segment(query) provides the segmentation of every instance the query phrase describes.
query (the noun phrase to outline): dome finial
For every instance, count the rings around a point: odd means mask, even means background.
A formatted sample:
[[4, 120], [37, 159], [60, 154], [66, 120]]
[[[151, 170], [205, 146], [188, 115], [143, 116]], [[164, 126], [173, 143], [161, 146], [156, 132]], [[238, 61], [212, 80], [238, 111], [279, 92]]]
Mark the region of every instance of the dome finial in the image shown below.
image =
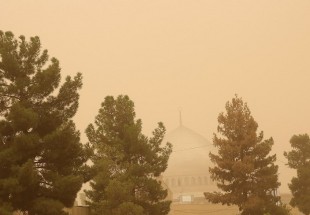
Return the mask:
[[179, 107], [179, 123], [180, 127], [183, 125], [182, 120], [182, 109], [183, 108]]

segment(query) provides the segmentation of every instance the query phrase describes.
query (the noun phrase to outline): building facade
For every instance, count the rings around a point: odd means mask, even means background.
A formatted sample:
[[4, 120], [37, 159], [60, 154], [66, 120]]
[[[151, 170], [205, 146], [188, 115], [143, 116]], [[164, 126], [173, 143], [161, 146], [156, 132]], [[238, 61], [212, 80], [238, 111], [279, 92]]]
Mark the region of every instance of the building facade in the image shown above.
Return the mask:
[[215, 183], [210, 179], [209, 168], [211, 164], [209, 157], [209, 153], [214, 146], [202, 136], [190, 129], [184, 126], [180, 122], [180, 126], [166, 135], [164, 142], [170, 142], [173, 146], [173, 151], [170, 156], [167, 170], [163, 174], [163, 182], [171, 189], [173, 200], [177, 201], [181, 199], [185, 196], [189, 197], [190, 196], [194, 198], [202, 198], [204, 197], [203, 193], [209, 191], [217, 190]]

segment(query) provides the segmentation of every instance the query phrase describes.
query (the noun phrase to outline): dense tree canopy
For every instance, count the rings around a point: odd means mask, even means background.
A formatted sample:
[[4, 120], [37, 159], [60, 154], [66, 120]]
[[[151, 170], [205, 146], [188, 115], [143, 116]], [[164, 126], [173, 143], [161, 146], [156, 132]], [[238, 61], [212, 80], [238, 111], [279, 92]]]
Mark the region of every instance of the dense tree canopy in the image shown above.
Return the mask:
[[293, 207], [297, 207], [300, 211], [307, 215], [310, 215], [310, 139], [308, 134], [304, 134], [302, 135], [295, 135], [291, 138], [290, 142], [293, 149], [289, 153], [285, 152], [284, 154], [288, 160], [289, 167], [297, 170], [297, 177], [294, 177], [289, 185], [289, 187], [292, 193], [293, 197], [290, 202]]
[[31, 37], [28, 42], [23, 35], [16, 39], [12, 33], [0, 31], [0, 165], [0, 214], [11, 214], [11, 210], [20, 210], [29, 215], [61, 215], [63, 207], [71, 207], [78, 191], [86, 178], [84, 177], [85, 163], [90, 151], [80, 143], [79, 134], [72, 119], [77, 110], [79, 96], [78, 91], [82, 85], [81, 73], [72, 78], [68, 76], [60, 87], [61, 76], [59, 62], [56, 58], [49, 59], [47, 50], [42, 51], [39, 37]]
[[277, 205], [279, 198], [274, 194], [279, 185], [277, 172], [278, 168], [274, 163], [276, 160], [276, 155], [269, 155], [273, 144], [273, 138], [263, 140], [263, 132], [257, 133], [258, 125], [252, 116], [247, 104], [240, 98], [236, 96], [232, 101], [226, 103], [226, 113], [220, 113], [218, 119], [218, 131], [220, 136], [214, 134], [213, 142], [214, 146], [218, 148], [218, 154], [210, 154], [211, 161], [215, 164], [210, 170], [211, 178], [217, 182], [217, 186], [222, 192], [205, 193], [207, 200], [213, 203], [220, 203], [229, 205], [233, 204], [238, 206], [242, 215], [262, 215], [266, 213], [275, 214], [284, 214], [288, 213], [285, 209]]
[[170, 201], [164, 200], [167, 195], [167, 191], [162, 188], [159, 176], [167, 167], [167, 163], [171, 150], [171, 144], [162, 145], [165, 132], [165, 128], [161, 122], [153, 133], [153, 137], [148, 138], [141, 133], [142, 125], [141, 120], [135, 120], [134, 103], [126, 96], [119, 96], [116, 98], [109, 96], [104, 100], [97, 116], [94, 124], [89, 125], [86, 132], [90, 143], [94, 148], [95, 154], [92, 160], [94, 164], [96, 175], [91, 183], [92, 190], [87, 192], [92, 210], [93, 214], [98, 215], [106, 214], [113, 215], [163, 215], [168, 214], [170, 206]]

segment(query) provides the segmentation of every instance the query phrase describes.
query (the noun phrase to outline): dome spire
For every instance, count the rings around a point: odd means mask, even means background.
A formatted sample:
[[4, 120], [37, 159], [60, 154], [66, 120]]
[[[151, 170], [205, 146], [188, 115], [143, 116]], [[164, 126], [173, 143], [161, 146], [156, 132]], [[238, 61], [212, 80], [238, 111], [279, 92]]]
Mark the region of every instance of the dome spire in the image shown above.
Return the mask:
[[180, 106], [179, 111], [179, 124], [181, 128], [183, 126], [182, 119], [182, 109]]

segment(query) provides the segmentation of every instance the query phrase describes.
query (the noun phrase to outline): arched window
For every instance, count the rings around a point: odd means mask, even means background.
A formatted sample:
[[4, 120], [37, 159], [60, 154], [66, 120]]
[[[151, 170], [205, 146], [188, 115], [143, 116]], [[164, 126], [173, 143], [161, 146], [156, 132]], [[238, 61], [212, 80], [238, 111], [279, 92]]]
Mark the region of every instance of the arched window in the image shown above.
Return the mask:
[[191, 185], [196, 185], [196, 180], [193, 176], [191, 180]]
[[175, 179], [173, 177], [171, 180], [171, 186], [174, 187], [175, 185]]
[[188, 177], [185, 177], [184, 179], [184, 183], [187, 187], [189, 184], [189, 182]]
[[202, 183], [201, 177], [198, 177], [198, 185], [201, 185]]
[[166, 186], [169, 186], [169, 179], [166, 179], [165, 182]]
[[181, 178], [178, 178], [178, 186], [181, 186], [182, 184]]
[[204, 177], [204, 184], [206, 184], [207, 186], [208, 182], [208, 177]]

